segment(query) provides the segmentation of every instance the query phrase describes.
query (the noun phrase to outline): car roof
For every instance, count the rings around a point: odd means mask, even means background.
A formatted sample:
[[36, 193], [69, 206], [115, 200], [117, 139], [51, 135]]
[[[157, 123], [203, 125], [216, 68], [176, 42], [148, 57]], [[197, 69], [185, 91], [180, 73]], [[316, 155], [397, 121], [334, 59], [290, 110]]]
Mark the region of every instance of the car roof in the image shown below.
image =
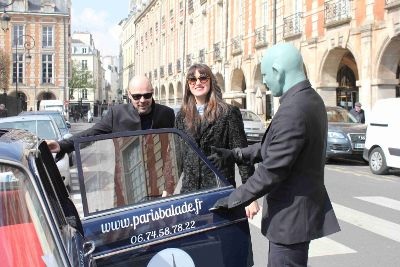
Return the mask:
[[20, 116], [14, 116], [3, 118], [0, 119], [0, 123], [3, 122], [23, 121], [27, 121], [44, 120], [48, 120], [52, 121], [54, 120], [50, 117], [46, 115], [38, 115], [32, 116], [26, 115], [22, 115]]
[[61, 116], [63, 115], [58, 111], [54, 110], [44, 110], [42, 111], [24, 111], [18, 114], [18, 116], [29, 115], [34, 115], [51, 114], [57, 114]]
[[21, 162], [23, 155], [25, 149], [31, 149], [37, 147], [38, 143], [37, 137], [31, 133], [27, 131], [18, 129], [11, 129], [7, 130], [0, 130], [0, 159], [11, 160]]

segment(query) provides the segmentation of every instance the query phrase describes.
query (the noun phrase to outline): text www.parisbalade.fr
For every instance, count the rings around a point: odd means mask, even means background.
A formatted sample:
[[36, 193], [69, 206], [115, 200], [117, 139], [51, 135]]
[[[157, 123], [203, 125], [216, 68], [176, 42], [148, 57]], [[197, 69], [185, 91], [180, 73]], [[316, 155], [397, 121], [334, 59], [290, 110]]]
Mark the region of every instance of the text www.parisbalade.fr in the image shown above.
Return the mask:
[[136, 229], [139, 225], [148, 223], [152, 221], [156, 221], [171, 217], [188, 213], [193, 213], [198, 215], [200, 210], [201, 210], [203, 201], [199, 199], [195, 199], [194, 202], [185, 202], [181, 205], [176, 206], [172, 205], [166, 208], [150, 209], [148, 213], [145, 213], [138, 216], [134, 216], [131, 218], [126, 218], [112, 221], [101, 224], [101, 229], [102, 233], [106, 233], [130, 227]]

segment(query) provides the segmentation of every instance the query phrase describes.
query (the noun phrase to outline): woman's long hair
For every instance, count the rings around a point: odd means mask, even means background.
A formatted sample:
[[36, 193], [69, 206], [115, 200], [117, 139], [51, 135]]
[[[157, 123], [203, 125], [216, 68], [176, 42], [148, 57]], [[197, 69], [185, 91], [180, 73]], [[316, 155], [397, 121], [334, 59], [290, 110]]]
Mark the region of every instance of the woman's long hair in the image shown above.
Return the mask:
[[[227, 105], [224, 101], [222, 97], [222, 93], [220, 88], [217, 83], [216, 79], [210, 68], [204, 64], [194, 64], [189, 68], [186, 76], [184, 100], [182, 104], [181, 110], [184, 120], [189, 132], [193, 134], [196, 133], [201, 124], [201, 120], [205, 120], [209, 123], [214, 123], [227, 109]], [[194, 96], [191, 92], [188, 82], [188, 78], [196, 76], [195, 75], [196, 70], [201, 74], [206, 76], [210, 78], [210, 89], [206, 97], [206, 101], [204, 113], [202, 117], [199, 114], [196, 107], [196, 101]]]

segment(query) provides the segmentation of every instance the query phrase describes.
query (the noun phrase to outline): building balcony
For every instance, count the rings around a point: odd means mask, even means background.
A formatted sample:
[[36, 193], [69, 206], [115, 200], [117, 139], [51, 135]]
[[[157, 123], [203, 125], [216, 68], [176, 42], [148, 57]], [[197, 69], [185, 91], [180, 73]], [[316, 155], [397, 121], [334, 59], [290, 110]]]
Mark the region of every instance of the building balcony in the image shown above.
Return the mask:
[[199, 62], [201, 63], [205, 63], [205, 49], [201, 49], [199, 52]]
[[173, 72], [172, 63], [169, 63], [168, 66], [168, 75], [171, 76], [173, 75]]
[[231, 43], [231, 54], [233, 55], [237, 55], [243, 52], [242, 47], [241, 39], [242, 41], [242, 36], [237, 36], [234, 38], [232, 38]]
[[347, 23], [351, 21], [351, 11], [350, 0], [333, 0], [325, 2], [324, 12], [325, 14], [325, 27], [331, 27]]
[[400, 7], [400, 0], [385, 0], [385, 8], [388, 9], [392, 9]]
[[255, 30], [255, 48], [259, 48], [267, 46], [267, 25], [260, 27]]
[[302, 13], [300, 12], [298, 12], [283, 19], [283, 38], [291, 38], [296, 37], [302, 34], [301, 28], [301, 21]]
[[214, 52], [213, 50], [213, 55], [214, 61], [220, 61], [222, 60], [221, 51], [221, 44], [219, 41], [218, 43], [214, 43], [213, 48]]

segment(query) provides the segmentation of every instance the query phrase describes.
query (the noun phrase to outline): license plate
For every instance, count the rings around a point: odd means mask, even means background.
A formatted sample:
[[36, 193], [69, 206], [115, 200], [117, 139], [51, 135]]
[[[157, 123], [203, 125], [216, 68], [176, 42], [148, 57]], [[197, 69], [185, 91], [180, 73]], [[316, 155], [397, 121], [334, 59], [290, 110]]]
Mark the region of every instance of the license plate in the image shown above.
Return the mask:
[[363, 143], [355, 143], [355, 148], [362, 149], [364, 148], [365, 144]]

